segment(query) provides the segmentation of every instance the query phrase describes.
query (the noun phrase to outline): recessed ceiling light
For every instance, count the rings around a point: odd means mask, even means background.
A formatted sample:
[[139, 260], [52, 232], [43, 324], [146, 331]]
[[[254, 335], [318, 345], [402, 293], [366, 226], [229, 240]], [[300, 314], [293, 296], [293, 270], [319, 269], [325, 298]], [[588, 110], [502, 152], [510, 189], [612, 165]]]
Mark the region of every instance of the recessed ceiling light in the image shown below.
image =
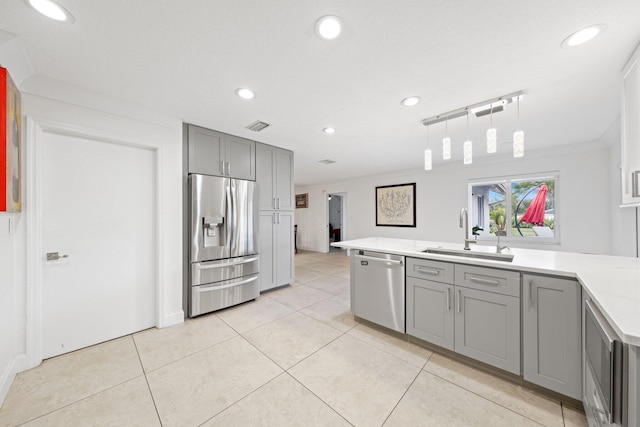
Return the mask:
[[242, 98], [245, 99], [252, 99], [255, 97], [255, 93], [251, 90], [246, 88], [240, 88], [236, 90], [236, 94]]
[[324, 133], [329, 134], [334, 134], [336, 131], [337, 130], [333, 127], [325, 127], [323, 130]]
[[340, 35], [342, 27], [342, 20], [335, 16], [324, 16], [317, 21], [315, 27], [316, 32], [321, 38], [329, 40], [334, 39]]
[[419, 103], [421, 98], [418, 96], [411, 96], [406, 98], [401, 101], [401, 104], [405, 106], [413, 106]]
[[51, 19], [61, 22], [72, 23], [74, 22], [74, 16], [63, 7], [51, 0], [25, 0], [30, 6], [40, 13]]
[[568, 37], [562, 42], [561, 46], [565, 48], [574, 47], [585, 43], [593, 39], [601, 33], [606, 29], [606, 25], [602, 24], [596, 24], [598, 25], [593, 25], [580, 30], [574, 33]]

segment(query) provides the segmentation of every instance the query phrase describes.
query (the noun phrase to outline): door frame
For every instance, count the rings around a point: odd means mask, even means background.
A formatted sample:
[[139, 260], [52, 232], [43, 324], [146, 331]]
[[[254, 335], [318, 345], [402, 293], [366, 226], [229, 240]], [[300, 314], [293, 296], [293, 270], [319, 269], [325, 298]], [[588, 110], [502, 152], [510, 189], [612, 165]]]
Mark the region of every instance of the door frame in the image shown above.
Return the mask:
[[326, 253], [330, 252], [330, 240], [328, 231], [329, 229], [329, 221], [330, 217], [329, 208], [329, 204], [328, 195], [336, 195], [341, 197], [342, 220], [341, 231], [341, 241], [346, 239], [343, 237], [347, 236], [348, 228], [347, 217], [348, 219], [347, 210], [347, 198], [348, 194], [347, 191], [326, 191], [326, 189], [323, 193], [325, 217], [324, 238], [323, 237], [324, 246]]
[[155, 323], [158, 327], [161, 323], [161, 309], [165, 298], [163, 277], [160, 270], [161, 265], [160, 260], [163, 244], [163, 237], [161, 232], [162, 214], [158, 207], [162, 205], [162, 182], [160, 178], [162, 170], [162, 146], [156, 142], [143, 140], [135, 140], [128, 136], [73, 125], [57, 121], [27, 116], [26, 121], [26, 148], [25, 152], [26, 168], [25, 174], [26, 182], [25, 208], [26, 238], [26, 299], [25, 303], [26, 325], [26, 369], [37, 366], [43, 361], [43, 329], [42, 320], [43, 268], [42, 191], [42, 146], [45, 133], [84, 138], [106, 143], [148, 150], [153, 153], [154, 183], [153, 220], [154, 238], [152, 244], [154, 248], [153, 261], [153, 270]]

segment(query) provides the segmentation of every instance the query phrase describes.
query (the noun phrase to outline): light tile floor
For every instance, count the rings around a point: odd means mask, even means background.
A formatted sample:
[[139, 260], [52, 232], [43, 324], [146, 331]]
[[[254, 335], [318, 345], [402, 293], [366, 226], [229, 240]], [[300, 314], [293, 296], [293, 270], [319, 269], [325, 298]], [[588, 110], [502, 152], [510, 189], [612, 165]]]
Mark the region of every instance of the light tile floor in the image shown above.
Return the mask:
[[342, 253], [322, 254], [301, 251], [296, 257], [296, 282], [290, 286], [265, 293], [255, 301], [197, 318], [169, 328], [148, 330], [44, 361], [40, 366], [17, 376], [0, 411], [0, 426], [257, 426], [587, 426], [584, 414], [560, 403], [355, 321], [349, 310], [349, 259]]

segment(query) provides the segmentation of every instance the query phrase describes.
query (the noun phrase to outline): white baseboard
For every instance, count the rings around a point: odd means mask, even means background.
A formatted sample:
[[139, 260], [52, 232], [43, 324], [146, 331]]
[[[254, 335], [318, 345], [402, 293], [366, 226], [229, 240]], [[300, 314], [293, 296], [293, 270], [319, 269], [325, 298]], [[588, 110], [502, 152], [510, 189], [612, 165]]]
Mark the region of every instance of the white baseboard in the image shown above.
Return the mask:
[[0, 408], [4, 402], [17, 373], [18, 373], [31, 368], [33, 366], [29, 366], [29, 361], [25, 354], [20, 354], [13, 357], [0, 376]]
[[168, 327], [174, 325], [184, 322], [184, 313], [181, 309], [179, 311], [172, 313], [167, 314], [160, 318], [157, 327], [160, 328]]

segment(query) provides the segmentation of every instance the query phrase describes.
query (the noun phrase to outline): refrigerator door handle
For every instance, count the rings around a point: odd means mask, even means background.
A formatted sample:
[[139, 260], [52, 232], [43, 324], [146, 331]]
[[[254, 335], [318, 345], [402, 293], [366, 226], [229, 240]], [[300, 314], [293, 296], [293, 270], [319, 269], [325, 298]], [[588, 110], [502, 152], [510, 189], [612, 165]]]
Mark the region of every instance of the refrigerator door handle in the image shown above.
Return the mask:
[[231, 187], [230, 183], [225, 187], [226, 199], [226, 214], [227, 218], [226, 237], [226, 245], [228, 249], [231, 256], [233, 256], [234, 236], [235, 224], [235, 220], [233, 210], [233, 204]]

